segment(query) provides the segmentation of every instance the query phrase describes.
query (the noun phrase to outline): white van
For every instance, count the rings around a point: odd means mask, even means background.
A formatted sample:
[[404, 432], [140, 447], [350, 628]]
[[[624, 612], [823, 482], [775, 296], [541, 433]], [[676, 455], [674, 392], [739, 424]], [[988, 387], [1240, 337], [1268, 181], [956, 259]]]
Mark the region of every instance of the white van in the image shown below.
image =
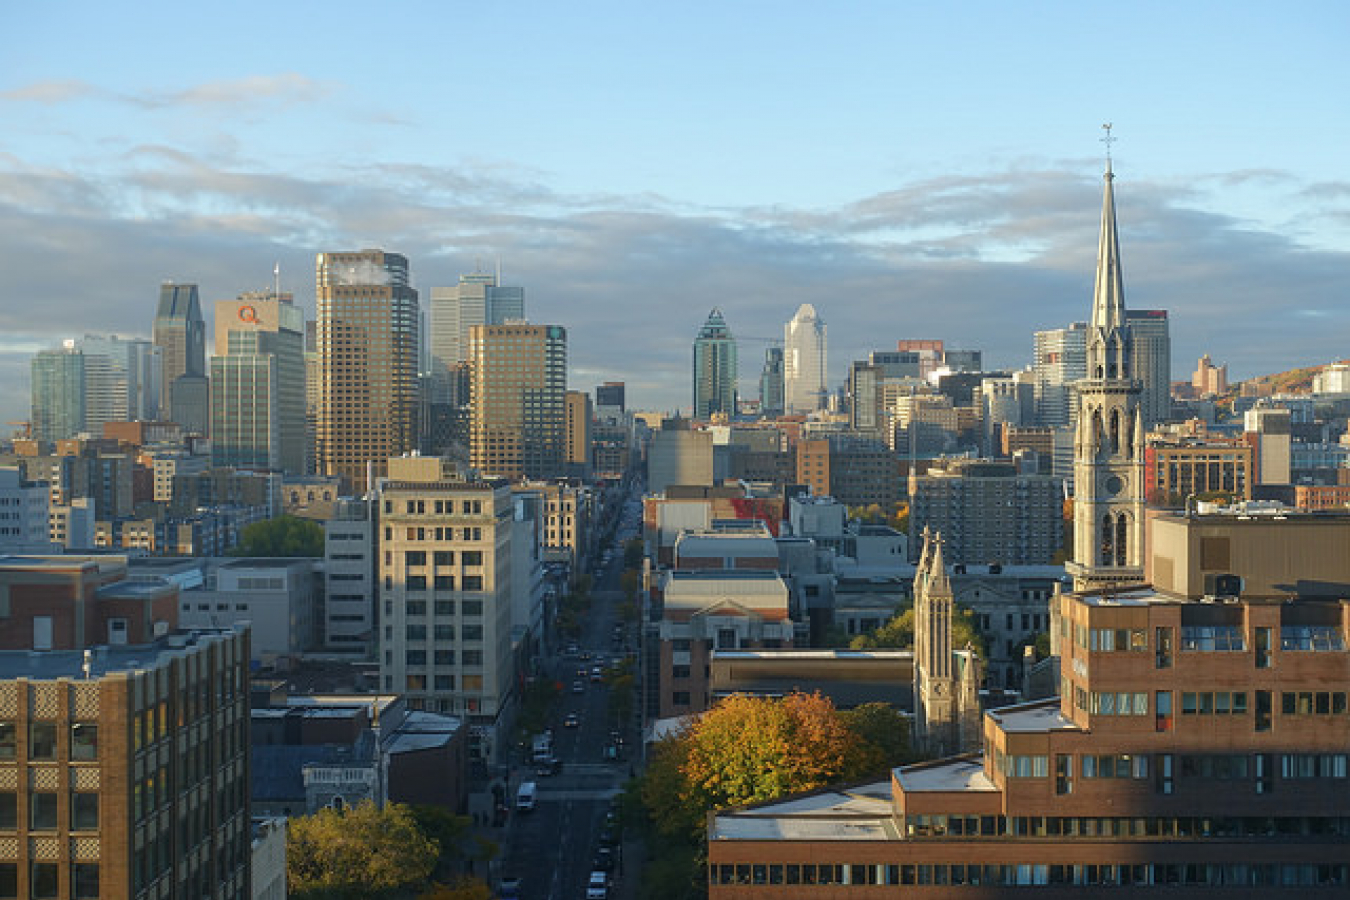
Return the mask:
[[518, 790], [516, 801], [516, 808], [518, 812], [529, 812], [535, 809], [537, 794], [537, 782], [530, 781], [522, 783]]

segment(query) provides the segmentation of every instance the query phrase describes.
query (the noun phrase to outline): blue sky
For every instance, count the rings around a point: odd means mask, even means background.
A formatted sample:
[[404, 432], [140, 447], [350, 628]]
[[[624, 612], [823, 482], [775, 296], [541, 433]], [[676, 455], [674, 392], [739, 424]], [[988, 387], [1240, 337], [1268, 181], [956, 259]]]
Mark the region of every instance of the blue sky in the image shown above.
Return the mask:
[[[1028, 364], [1032, 332], [1086, 316], [1100, 203], [1101, 122], [1114, 122], [1117, 195], [1128, 305], [1171, 310], [1175, 379], [1206, 352], [1241, 376], [1350, 357], [1350, 179], [1342, 172], [1349, 136], [1350, 6], [1336, 3], [1040, 4], [976, 3], [391, 4], [111, 3], [28, 4], [8, 12], [0, 43], [0, 369], [4, 419], [25, 418], [31, 352], [86, 331], [148, 334], [160, 280], [197, 281], [206, 303], [267, 285], [279, 259], [284, 283], [312, 308], [314, 252], [375, 246], [407, 253], [423, 290], [501, 258], [507, 281], [525, 285], [530, 318], [569, 327], [574, 388], [625, 379], [638, 407], [688, 407], [690, 343], [711, 306], [721, 306], [734, 333], [773, 338], [802, 301], [814, 304], [829, 326], [831, 380], [841, 381], [847, 362], [902, 338], [933, 337], [984, 350], [990, 366]], [[742, 347], [742, 390], [752, 396], [762, 343]]]

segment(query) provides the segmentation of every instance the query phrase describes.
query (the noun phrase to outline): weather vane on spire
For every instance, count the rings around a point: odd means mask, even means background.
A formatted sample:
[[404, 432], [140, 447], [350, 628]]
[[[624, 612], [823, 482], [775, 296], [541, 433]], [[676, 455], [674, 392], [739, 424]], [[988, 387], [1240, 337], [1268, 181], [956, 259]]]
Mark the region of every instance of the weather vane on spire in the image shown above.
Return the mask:
[[1102, 127], [1105, 133], [1104, 137], [1100, 140], [1106, 145], [1106, 154], [1108, 165], [1111, 160], [1111, 145], [1118, 139], [1111, 136], [1112, 123], [1104, 123]]

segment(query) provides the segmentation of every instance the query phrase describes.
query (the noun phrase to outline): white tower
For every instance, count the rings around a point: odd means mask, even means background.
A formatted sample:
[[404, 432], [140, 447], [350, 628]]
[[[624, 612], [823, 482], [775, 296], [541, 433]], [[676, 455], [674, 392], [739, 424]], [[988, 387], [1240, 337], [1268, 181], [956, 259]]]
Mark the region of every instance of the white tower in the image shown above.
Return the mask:
[[828, 398], [827, 371], [826, 326], [811, 304], [802, 304], [791, 321], [785, 325], [784, 359], [784, 392], [785, 406], [788, 413], [808, 413], [824, 407]]

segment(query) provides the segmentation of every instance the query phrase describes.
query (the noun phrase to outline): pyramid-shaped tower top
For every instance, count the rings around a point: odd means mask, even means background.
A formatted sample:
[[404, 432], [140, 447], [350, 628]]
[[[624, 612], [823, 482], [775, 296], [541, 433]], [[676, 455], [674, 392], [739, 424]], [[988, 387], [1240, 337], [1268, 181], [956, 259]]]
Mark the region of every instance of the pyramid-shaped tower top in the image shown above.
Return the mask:
[[698, 336], [700, 340], [719, 339], [731, 339], [731, 332], [726, 323], [720, 308], [713, 308], [704, 323]]
[[934, 536], [929, 564], [929, 590], [931, 594], [950, 595], [951, 591], [949, 579], [945, 567], [942, 551], [942, 540], [941, 533], [937, 532]]
[[1110, 125], [1105, 125], [1107, 148], [1107, 153], [1104, 177], [1104, 190], [1091, 326], [1107, 334], [1126, 325], [1123, 285], [1113, 192], [1113, 175], [1110, 152], [1110, 145], [1115, 139], [1110, 136]]

